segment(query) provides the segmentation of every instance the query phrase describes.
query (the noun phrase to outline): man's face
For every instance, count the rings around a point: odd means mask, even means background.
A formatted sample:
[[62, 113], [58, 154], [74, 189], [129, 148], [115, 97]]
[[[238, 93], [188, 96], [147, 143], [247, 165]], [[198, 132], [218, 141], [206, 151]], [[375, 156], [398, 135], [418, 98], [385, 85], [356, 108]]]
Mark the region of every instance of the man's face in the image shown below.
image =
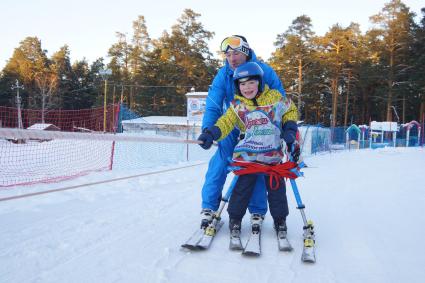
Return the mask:
[[232, 50], [228, 50], [225, 54], [227, 60], [232, 70], [236, 69], [239, 66], [247, 61], [247, 56], [243, 53], [238, 51]]
[[258, 92], [259, 81], [251, 79], [247, 81], [239, 83], [239, 88], [241, 93], [244, 97], [248, 99], [252, 99], [255, 98]]

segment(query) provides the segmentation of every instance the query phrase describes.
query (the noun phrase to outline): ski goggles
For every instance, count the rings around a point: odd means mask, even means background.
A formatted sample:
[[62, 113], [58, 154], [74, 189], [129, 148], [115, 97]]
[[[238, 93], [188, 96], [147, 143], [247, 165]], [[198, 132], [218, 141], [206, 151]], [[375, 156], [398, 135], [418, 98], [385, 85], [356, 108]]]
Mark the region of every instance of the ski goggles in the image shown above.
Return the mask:
[[229, 49], [241, 52], [245, 54], [247, 57], [249, 54], [249, 48], [250, 50], [248, 43], [243, 40], [242, 38], [236, 36], [232, 36], [224, 39], [221, 44], [220, 50], [225, 53], [228, 52]]

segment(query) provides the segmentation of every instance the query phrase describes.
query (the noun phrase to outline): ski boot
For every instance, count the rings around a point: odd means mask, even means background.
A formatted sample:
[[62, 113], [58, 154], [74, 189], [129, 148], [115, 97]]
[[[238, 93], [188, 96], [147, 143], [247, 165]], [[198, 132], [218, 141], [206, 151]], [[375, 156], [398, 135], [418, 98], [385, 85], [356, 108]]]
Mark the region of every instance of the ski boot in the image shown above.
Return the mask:
[[234, 219], [230, 219], [229, 221], [229, 225], [230, 233], [231, 237], [240, 237], [241, 229], [241, 220]]
[[202, 209], [201, 214], [201, 227], [202, 229], [206, 229], [212, 221], [213, 219], [214, 211], [213, 211], [210, 209]]
[[247, 242], [243, 251], [242, 254], [246, 256], [260, 256], [261, 252], [261, 246], [260, 242], [261, 232], [261, 227], [264, 217], [263, 215], [259, 214], [252, 214], [251, 217], [251, 229], [252, 229]]
[[264, 217], [263, 215], [254, 213], [254, 214], [251, 215], [251, 220], [252, 232], [255, 233], [259, 233], [261, 229], [261, 227]]
[[290, 243], [287, 238], [287, 229], [286, 220], [282, 218], [278, 219], [274, 219], [274, 228], [276, 232], [278, 242], [278, 246], [280, 251], [290, 251], [293, 249]]
[[229, 247], [230, 250], [242, 250], [243, 248], [241, 241], [240, 235], [241, 233], [241, 220], [233, 219], [231, 218], [229, 221], [230, 238]]
[[274, 221], [274, 228], [278, 236], [281, 235], [283, 235], [285, 238], [287, 234], [287, 229], [286, 220], [284, 219], [277, 219], [275, 220]]

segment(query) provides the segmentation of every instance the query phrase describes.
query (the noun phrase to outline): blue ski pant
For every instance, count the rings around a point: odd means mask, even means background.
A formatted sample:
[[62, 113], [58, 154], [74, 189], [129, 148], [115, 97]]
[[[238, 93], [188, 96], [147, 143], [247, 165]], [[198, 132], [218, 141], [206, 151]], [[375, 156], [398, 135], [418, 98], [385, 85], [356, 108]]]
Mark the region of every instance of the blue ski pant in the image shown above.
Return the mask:
[[[254, 187], [258, 178], [263, 178], [264, 174], [248, 174], [239, 176], [231, 195], [228, 207], [229, 218], [241, 221], [246, 212], [249, 200], [253, 192]], [[279, 178], [278, 189], [271, 189], [269, 182], [266, 183], [269, 206], [272, 217], [275, 222], [280, 222], [281, 220], [285, 220], [289, 213], [285, 182], [283, 178]]]
[[[223, 140], [219, 142], [218, 148], [210, 161], [205, 177], [205, 181], [202, 190], [202, 208], [207, 208], [215, 211], [218, 209], [222, 194], [223, 187], [225, 183], [228, 172], [228, 166], [233, 154], [234, 147], [237, 143], [239, 131], [233, 129], [232, 133]], [[256, 213], [264, 215], [267, 213], [267, 195], [263, 176], [256, 179], [256, 184], [249, 202], [248, 208], [250, 213]]]

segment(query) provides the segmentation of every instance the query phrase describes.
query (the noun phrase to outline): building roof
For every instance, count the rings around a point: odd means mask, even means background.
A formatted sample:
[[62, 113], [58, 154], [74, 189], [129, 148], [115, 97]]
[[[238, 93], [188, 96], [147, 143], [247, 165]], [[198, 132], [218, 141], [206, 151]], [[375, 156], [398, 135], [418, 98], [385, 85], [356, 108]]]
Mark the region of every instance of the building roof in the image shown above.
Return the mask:
[[36, 123], [27, 128], [27, 129], [34, 130], [60, 130], [60, 128], [52, 124], [46, 123]]
[[190, 92], [185, 94], [187, 95], [185, 96], [190, 97], [207, 97], [208, 93], [209, 92]]

